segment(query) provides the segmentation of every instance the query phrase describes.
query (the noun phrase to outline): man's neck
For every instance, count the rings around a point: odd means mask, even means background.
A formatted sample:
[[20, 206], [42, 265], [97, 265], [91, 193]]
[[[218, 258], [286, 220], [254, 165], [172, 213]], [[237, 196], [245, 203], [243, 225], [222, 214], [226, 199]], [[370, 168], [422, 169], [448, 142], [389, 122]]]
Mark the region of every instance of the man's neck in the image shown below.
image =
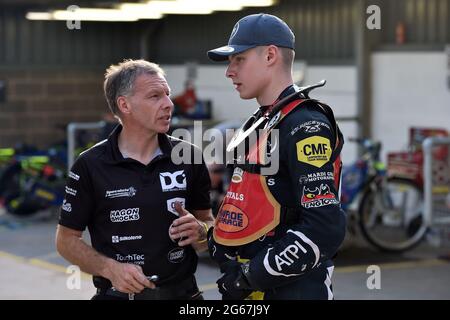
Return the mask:
[[135, 129], [128, 126], [124, 125], [122, 130], [119, 135], [118, 140], [118, 147], [124, 158], [131, 158], [136, 160], [144, 164], [147, 164], [151, 161], [152, 157], [158, 148], [159, 147], [158, 136], [156, 132], [147, 131], [140, 129]]
[[279, 96], [288, 86], [293, 85], [293, 81], [291, 77], [288, 77], [284, 79], [278, 79], [278, 81], [273, 80], [262, 93], [261, 95], [256, 98], [259, 105], [262, 106], [266, 106], [271, 105], [277, 100]]

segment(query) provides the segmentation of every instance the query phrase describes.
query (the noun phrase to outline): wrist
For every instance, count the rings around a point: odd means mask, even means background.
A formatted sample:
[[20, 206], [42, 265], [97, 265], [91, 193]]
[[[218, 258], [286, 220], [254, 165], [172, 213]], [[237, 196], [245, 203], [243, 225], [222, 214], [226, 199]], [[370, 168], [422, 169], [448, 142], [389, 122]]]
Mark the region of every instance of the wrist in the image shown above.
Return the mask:
[[112, 277], [112, 271], [116, 262], [116, 261], [110, 258], [104, 257], [103, 262], [99, 271], [99, 275], [105, 278], [110, 280]]
[[200, 235], [199, 240], [198, 239], [197, 243], [203, 243], [207, 241], [208, 229], [209, 229], [208, 224], [202, 221], [198, 221], [198, 222], [200, 226], [200, 232], [199, 230]]

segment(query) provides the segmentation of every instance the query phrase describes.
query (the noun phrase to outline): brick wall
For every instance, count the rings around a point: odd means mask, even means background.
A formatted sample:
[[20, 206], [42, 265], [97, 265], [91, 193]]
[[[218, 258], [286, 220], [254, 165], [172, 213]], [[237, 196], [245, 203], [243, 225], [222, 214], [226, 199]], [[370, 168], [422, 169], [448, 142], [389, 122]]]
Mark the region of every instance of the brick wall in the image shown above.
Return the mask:
[[0, 147], [13, 146], [17, 143], [27, 143], [43, 148], [66, 138], [65, 126], [71, 122], [91, 122], [101, 120], [104, 113], [110, 112], [103, 95], [103, 78], [104, 70], [33, 70], [13, 71], [0, 69], [0, 80], [6, 81], [6, 102], [0, 102]]

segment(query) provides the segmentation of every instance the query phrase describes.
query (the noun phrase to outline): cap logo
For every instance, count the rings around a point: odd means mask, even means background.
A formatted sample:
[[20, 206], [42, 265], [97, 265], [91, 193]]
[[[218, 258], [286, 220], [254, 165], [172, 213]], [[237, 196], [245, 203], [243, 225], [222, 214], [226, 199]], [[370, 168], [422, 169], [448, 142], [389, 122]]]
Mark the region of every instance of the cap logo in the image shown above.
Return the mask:
[[225, 46], [218, 48], [213, 51], [216, 51], [226, 53], [230, 53], [234, 51], [235, 49], [232, 47], [228, 46]]
[[229, 41], [230, 40], [236, 35], [236, 34], [239, 28], [239, 23], [240, 22], [236, 23], [231, 33]]

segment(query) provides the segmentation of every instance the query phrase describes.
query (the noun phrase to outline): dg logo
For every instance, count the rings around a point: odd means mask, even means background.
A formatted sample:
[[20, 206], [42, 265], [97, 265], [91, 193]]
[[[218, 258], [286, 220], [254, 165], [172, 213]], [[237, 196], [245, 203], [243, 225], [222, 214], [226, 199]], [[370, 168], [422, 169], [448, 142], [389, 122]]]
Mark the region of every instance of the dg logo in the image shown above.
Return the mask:
[[163, 172], [159, 174], [162, 190], [163, 192], [172, 191], [185, 190], [186, 188], [186, 177], [183, 169], [172, 173], [168, 172]]

